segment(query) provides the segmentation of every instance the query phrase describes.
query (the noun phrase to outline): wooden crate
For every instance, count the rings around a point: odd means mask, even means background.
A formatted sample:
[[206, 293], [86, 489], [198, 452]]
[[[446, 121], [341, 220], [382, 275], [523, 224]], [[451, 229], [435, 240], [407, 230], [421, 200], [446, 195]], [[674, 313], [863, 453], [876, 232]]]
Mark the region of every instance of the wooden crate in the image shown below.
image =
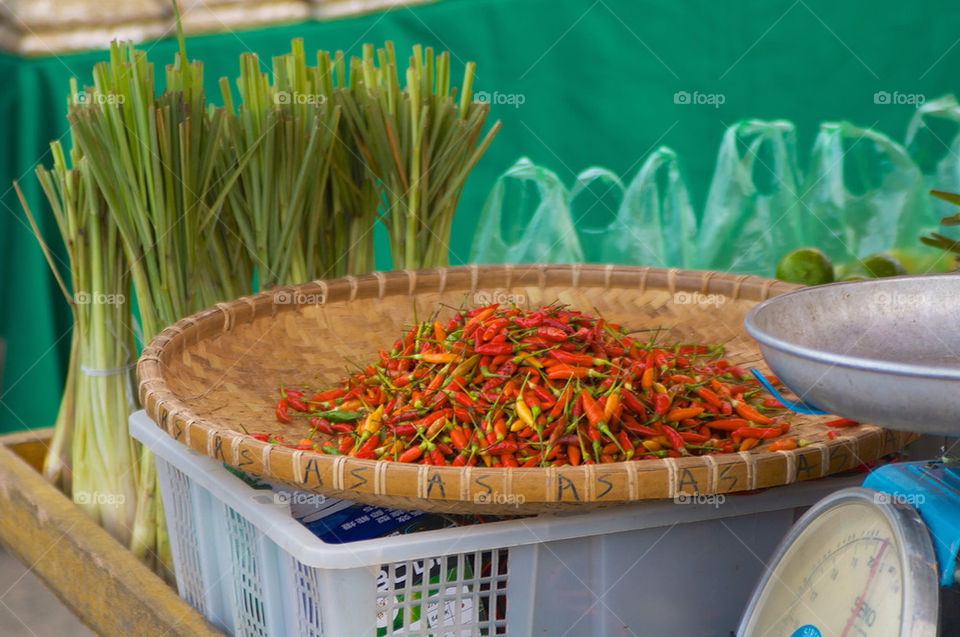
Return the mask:
[[123, 636], [134, 635], [205, 636], [222, 635], [160, 578], [140, 562], [124, 547], [91, 520], [62, 493], [46, 481], [39, 472], [52, 429], [43, 429], [0, 437], [0, 543], [25, 564], [86, 624], [98, 634]]

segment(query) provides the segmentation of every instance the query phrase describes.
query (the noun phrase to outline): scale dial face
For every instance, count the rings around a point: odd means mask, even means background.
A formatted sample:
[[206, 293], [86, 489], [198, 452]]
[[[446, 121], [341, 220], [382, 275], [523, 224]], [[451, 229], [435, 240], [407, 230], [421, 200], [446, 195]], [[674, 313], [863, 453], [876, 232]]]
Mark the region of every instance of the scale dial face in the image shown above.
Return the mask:
[[738, 632], [746, 637], [936, 637], [938, 621], [938, 579], [933, 548], [926, 528], [913, 508], [891, 502], [887, 494], [859, 487], [839, 491], [816, 504], [797, 522], [775, 552], [769, 568], [754, 593]]

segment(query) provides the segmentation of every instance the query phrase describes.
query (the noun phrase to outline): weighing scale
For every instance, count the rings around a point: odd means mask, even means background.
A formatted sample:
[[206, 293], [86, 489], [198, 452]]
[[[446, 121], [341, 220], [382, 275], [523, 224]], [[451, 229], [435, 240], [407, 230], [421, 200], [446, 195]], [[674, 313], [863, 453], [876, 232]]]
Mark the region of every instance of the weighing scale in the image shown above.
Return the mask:
[[[746, 637], [960, 636], [960, 571], [956, 562], [960, 545], [960, 461], [940, 460], [888, 464], [869, 473], [862, 486], [840, 490], [823, 499], [802, 516], [777, 548], [743, 615], [737, 634]], [[771, 370], [801, 401], [783, 401], [791, 408], [809, 413], [827, 413], [896, 429], [951, 436], [960, 436], [960, 274], [937, 274], [840, 283], [807, 288], [769, 299], [753, 308], [744, 320], [748, 332], [756, 339]]]

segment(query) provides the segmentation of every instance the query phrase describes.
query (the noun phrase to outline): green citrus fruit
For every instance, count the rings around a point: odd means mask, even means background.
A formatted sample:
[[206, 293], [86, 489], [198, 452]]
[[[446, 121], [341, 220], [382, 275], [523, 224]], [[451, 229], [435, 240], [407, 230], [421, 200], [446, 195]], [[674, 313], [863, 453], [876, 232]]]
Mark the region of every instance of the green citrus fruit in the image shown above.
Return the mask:
[[778, 263], [776, 271], [776, 278], [785, 281], [811, 285], [817, 285], [834, 281], [834, 272], [832, 264], [827, 256], [817, 248], [809, 247], [801, 247], [793, 250], [784, 255]]
[[854, 263], [850, 273], [860, 274], [870, 277], [878, 278], [902, 275], [907, 273], [906, 269], [900, 261], [895, 257], [889, 254], [883, 253], [876, 253], [878, 254], [869, 255]]

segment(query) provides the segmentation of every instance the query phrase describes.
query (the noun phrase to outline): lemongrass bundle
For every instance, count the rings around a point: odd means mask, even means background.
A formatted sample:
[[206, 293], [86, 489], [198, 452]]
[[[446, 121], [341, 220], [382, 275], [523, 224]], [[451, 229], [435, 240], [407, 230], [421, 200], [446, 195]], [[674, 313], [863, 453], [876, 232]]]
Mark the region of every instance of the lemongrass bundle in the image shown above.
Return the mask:
[[[221, 218], [222, 204], [236, 175], [224, 178], [215, 171], [225, 126], [224, 110], [206, 107], [202, 86], [202, 65], [198, 62], [186, 63], [182, 49], [174, 65], [167, 67], [167, 90], [159, 96], [155, 95], [153, 68], [145, 53], [128, 44], [113, 43], [109, 62], [95, 66], [93, 87], [87, 87], [85, 101], [71, 105], [68, 115], [74, 140], [87, 158], [121, 240], [136, 292], [144, 342], [149, 340], [164, 326], [216, 302], [249, 292], [253, 265], [228, 237], [228, 221]], [[131, 548], [140, 558], [156, 552], [166, 563], [168, 549], [152, 455], [145, 447], [140, 458], [139, 494]]]
[[[71, 442], [70, 485], [73, 501], [121, 542], [130, 542], [135, 513], [138, 465], [134, 444], [128, 433], [128, 418], [135, 404], [132, 376], [136, 352], [128, 298], [130, 279], [116, 228], [109, 220], [106, 203], [98, 191], [87, 162], [74, 151], [72, 159], [74, 168], [69, 168], [61, 145], [55, 141], [51, 146], [53, 161], [52, 169], [37, 167], [36, 174], [50, 205], [69, 258], [71, 293], [67, 289], [22, 197], [22, 201], [46, 256], [70, 304], [74, 321], [72, 356], [55, 438]], [[47, 463], [64, 472], [66, 449], [61, 447], [57, 444]]]
[[[449, 57], [415, 47], [404, 89], [399, 86], [392, 44], [378, 51], [366, 45], [362, 59], [352, 59], [349, 82], [343, 53], [318, 52], [316, 65], [308, 67], [301, 40], [293, 41], [291, 53], [274, 59], [271, 78], [260, 70], [256, 55], [242, 56], [236, 105], [227, 80], [221, 80], [224, 107], [209, 106], [204, 98], [201, 63], [187, 60], [181, 31], [179, 53], [166, 71], [166, 92], [156, 96], [154, 70], [145, 53], [126, 43], [111, 44], [109, 61], [95, 65], [92, 84], [81, 93], [73, 81], [68, 116], [74, 146], [71, 169], [58, 144], [54, 144], [54, 169], [37, 171], [71, 255], [71, 289], [115, 300], [112, 304], [74, 304], [75, 325], [69, 371], [52, 448], [46, 460], [45, 473], [62, 484], [70, 483], [76, 500], [138, 555], [158, 567], [169, 564], [169, 547], [152, 454], [126, 436], [127, 414], [135, 406], [129, 383], [129, 366], [135, 355], [134, 326], [126, 296], [131, 283], [136, 293], [141, 343], [151, 340], [164, 326], [212, 304], [251, 292], [257, 278], [261, 288], [374, 269], [373, 230], [378, 218], [386, 224], [396, 268], [446, 264], [451, 219], [467, 174], [492, 140], [499, 121], [480, 139], [488, 106], [469, 100], [473, 66], [468, 64], [459, 103], [449, 81]], [[51, 254], [34, 228], [56, 275]]]
[[[329, 199], [344, 196], [331, 188], [329, 176], [334, 152], [343, 153], [338, 133], [340, 110], [332, 104], [333, 85], [331, 60], [328, 55], [320, 54], [317, 66], [307, 67], [302, 40], [293, 40], [292, 53], [273, 59], [272, 81], [260, 68], [259, 58], [253, 53], [242, 54], [237, 87], [241, 101], [236, 106], [227, 78], [221, 79], [221, 90], [228, 117], [228, 143], [223, 145], [219, 167], [225, 176], [236, 170], [237, 157], [249, 157], [227, 199], [241, 238], [255, 264], [261, 289], [299, 282], [335, 273], [345, 273], [346, 267], [338, 257], [346, 251], [342, 241], [350, 234], [350, 210], [329, 206]], [[372, 263], [372, 241], [368, 260]]]
[[352, 58], [349, 89], [343, 92], [341, 100], [346, 118], [371, 177], [379, 187], [383, 208], [380, 213], [389, 233], [394, 268], [411, 268], [444, 265], [448, 262], [449, 238], [453, 215], [467, 176], [490, 144], [500, 125], [499, 120], [482, 137], [482, 130], [489, 108], [489, 104], [473, 101], [471, 94], [474, 64], [467, 62], [459, 100], [456, 87], [451, 87], [449, 53], [434, 54], [433, 48], [415, 45], [405, 76], [406, 84], [401, 90], [394, 48], [390, 41], [385, 48], [375, 51], [372, 45], [364, 45], [362, 58]]

